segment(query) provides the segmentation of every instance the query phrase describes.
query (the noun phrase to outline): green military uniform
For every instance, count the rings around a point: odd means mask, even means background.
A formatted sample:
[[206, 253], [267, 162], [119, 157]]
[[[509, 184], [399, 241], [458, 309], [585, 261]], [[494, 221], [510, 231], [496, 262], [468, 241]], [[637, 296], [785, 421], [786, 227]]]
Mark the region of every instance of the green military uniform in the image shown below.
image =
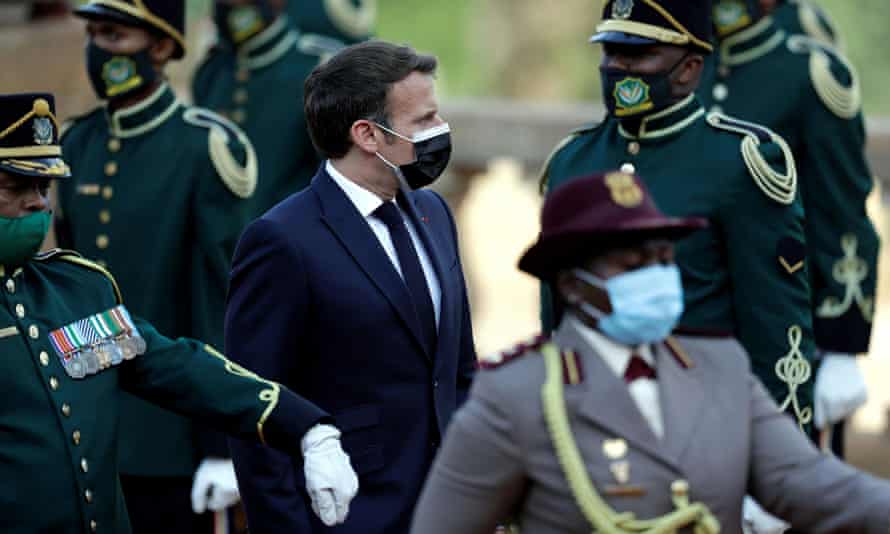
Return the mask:
[[[577, 131], [558, 147], [545, 168], [543, 180], [549, 190], [579, 176], [610, 169], [635, 170], [645, 181], [661, 210], [672, 216], [700, 216], [710, 221], [710, 227], [676, 244], [676, 256], [683, 275], [685, 311], [680, 323], [680, 333], [709, 336], [734, 334], [750, 354], [754, 370], [776, 400], [807, 424], [811, 418], [812, 390], [808, 360], [814, 357], [810, 300], [805, 254], [802, 206], [796, 190], [796, 175], [790, 150], [780, 137], [763, 127], [717, 114], [707, 115], [698, 98], [692, 95], [661, 111], [642, 114], [637, 131], [628, 131], [620, 120], [610, 115], [601, 124]], [[598, 35], [617, 30], [623, 36], [640, 30], [657, 36], [666, 34], [649, 30], [663, 24], [674, 44], [691, 38], [683, 24], [668, 20], [660, 11], [626, 1], [615, 0], [606, 5], [604, 21], [598, 28]], [[662, 12], [687, 10], [686, 18], [710, 28], [709, 9], [679, 1], [662, 3]], [[649, 94], [642, 92], [635, 94], [642, 100]], [[616, 93], [605, 98], [627, 96]]]
[[[241, 229], [248, 221], [248, 204], [242, 200], [251, 194], [256, 182], [256, 160], [246, 135], [228, 121], [211, 112], [182, 105], [166, 83], [142, 104], [110, 113], [103, 107], [74, 121], [61, 141], [74, 178], [59, 184], [58, 238], [61, 246], [78, 249], [85, 256], [113, 269], [134, 313], [150, 320], [164, 335], [196, 337], [222, 347], [226, 287], [230, 260]], [[121, 467], [123, 473], [144, 476], [191, 476], [201, 456], [193, 439], [192, 422], [133, 397], [122, 399]]]
[[[130, 528], [118, 478], [118, 428], [130, 415], [122, 411], [124, 391], [245, 439], [259, 441], [297, 456], [304, 433], [325, 416], [318, 409], [277, 384], [262, 379], [231, 362], [205, 343], [187, 339], [174, 341], [159, 334], [151, 324], [129, 316], [114, 278], [103, 268], [74, 252], [57, 249], [33, 258], [48, 228], [49, 215], [43, 211], [46, 200], [35, 202], [33, 192], [13, 203], [4, 196], [4, 209], [25, 205], [31, 215], [12, 219], [3, 217], [0, 268], [0, 383], [5, 395], [0, 414], [0, 476], [6, 483], [0, 491], [0, 531], [8, 534], [105, 532], [127, 534]], [[0, 95], [0, 172], [23, 181], [20, 191], [27, 191], [29, 181], [51, 178], [71, 179], [68, 166], [62, 161], [52, 95]], [[43, 216], [43, 232], [16, 230]], [[161, 435], [167, 429], [142, 421], [152, 431]]]
[[291, 194], [305, 187], [318, 169], [319, 160], [306, 128], [302, 102], [303, 86], [306, 77], [325, 56], [336, 51], [336, 41], [301, 34], [290, 28], [286, 17], [282, 16], [260, 33], [251, 38], [238, 48], [219, 44], [212, 49], [194, 77], [193, 92], [195, 104], [217, 111], [228, 117], [243, 128], [256, 148], [259, 165], [259, 182], [252, 199], [251, 213], [258, 216]]
[[857, 78], [849, 62], [833, 48], [806, 36], [788, 34], [767, 17], [719, 42], [719, 52], [710, 59], [700, 94], [707, 106], [772, 128], [787, 141], [794, 154], [806, 216], [805, 225], [815, 339], [819, 348], [830, 352], [859, 353], [868, 351], [874, 308], [879, 240], [864, 208], [873, 183], [864, 151], [866, 140]]
[[772, 16], [777, 26], [791, 35], [802, 34], [818, 40], [826, 44], [838, 45], [842, 40], [833, 22], [825, 11], [816, 3], [810, 0], [781, 0]]
[[290, 18], [296, 28], [303, 33], [320, 35], [333, 38], [348, 44], [356, 43], [370, 38], [373, 32], [377, 14], [377, 0], [289, 0], [288, 7]]

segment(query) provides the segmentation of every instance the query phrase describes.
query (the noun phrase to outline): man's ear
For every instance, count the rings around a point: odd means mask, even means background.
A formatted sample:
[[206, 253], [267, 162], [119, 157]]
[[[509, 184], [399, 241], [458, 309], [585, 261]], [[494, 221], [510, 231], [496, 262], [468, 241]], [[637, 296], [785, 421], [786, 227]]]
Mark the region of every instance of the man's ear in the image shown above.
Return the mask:
[[163, 37], [156, 39], [149, 49], [149, 55], [154, 66], [160, 70], [172, 57], [176, 49], [176, 45], [173, 39], [169, 37]]
[[350, 129], [350, 138], [353, 144], [361, 150], [369, 154], [373, 154], [379, 151], [379, 141], [380, 137], [376, 135], [377, 129], [375, 125], [370, 121], [362, 119], [354, 122]]
[[700, 78], [704, 63], [704, 59], [702, 55], [698, 54], [689, 54], [684, 61], [680, 68], [676, 81], [677, 84], [687, 86], [693, 84], [697, 85]]

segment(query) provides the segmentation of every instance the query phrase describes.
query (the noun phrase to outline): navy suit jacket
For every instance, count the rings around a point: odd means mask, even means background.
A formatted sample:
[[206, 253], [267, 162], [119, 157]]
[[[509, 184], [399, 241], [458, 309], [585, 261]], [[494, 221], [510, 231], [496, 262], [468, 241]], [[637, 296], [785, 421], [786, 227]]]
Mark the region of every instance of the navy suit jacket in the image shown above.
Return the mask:
[[247, 227], [236, 249], [231, 277], [225, 329], [227, 355], [252, 371], [285, 385], [327, 411], [343, 434], [342, 444], [359, 476], [360, 489], [344, 525], [329, 530], [314, 516], [304, 485], [302, 464], [270, 449], [234, 440], [230, 442], [251, 534], [310, 533], [407, 534], [413, 509], [450, 417], [466, 397], [476, 362], [465, 283], [459, 258], [455, 222], [443, 199], [432, 191], [399, 192], [400, 206], [412, 221], [435, 268], [442, 290], [437, 349], [433, 355], [426, 352], [407, 288], [367, 222], [322, 166], [307, 189], [288, 198]]

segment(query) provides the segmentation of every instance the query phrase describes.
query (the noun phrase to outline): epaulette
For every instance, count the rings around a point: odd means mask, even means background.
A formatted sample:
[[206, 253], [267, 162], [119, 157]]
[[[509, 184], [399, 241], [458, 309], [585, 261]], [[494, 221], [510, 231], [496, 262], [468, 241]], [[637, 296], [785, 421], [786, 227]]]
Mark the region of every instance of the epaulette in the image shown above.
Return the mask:
[[854, 67], [841, 53], [831, 46], [813, 38], [797, 35], [789, 38], [787, 46], [791, 52], [801, 54], [809, 54], [809, 67], [810, 77], [815, 91], [824, 105], [834, 114], [840, 118], [849, 120], [857, 116], [861, 108], [861, 90], [858, 76]]
[[[706, 120], [712, 127], [742, 135], [741, 152], [745, 163], [756, 184], [767, 197], [781, 204], [788, 205], [793, 204], [797, 190], [797, 174], [793, 154], [786, 141], [766, 127], [727, 116], [717, 112], [713, 112], [708, 115]], [[761, 152], [760, 148], [763, 143], [773, 143], [779, 146], [784, 157], [785, 172], [783, 173], [773, 168]]]
[[564, 138], [559, 142], [546, 158], [539, 173], [539, 193], [543, 195], [547, 193], [548, 180], [549, 178], [548, 173], [550, 164], [558, 152], [564, 148], [573, 141], [582, 135], [593, 131], [600, 127], [602, 123], [596, 123], [594, 124], [587, 124], [573, 130]]
[[478, 363], [478, 369], [489, 370], [498, 368], [528, 353], [536, 350], [540, 348], [548, 341], [549, 337], [544, 335], [538, 335], [528, 341], [520, 343], [508, 350], [500, 352], [481, 358]]
[[377, 11], [377, 0], [360, 0], [356, 2], [352, 0], [327, 0], [323, 2], [325, 11], [331, 23], [337, 30], [354, 39], [362, 39], [371, 34], [376, 19]]
[[840, 41], [839, 34], [833, 22], [825, 11], [819, 6], [807, 0], [797, 0], [798, 18], [802, 29], [810, 37], [830, 46], [840, 46]]
[[83, 267], [99, 273], [106, 277], [111, 284], [118, 304], [122, 304], [123, 300], [118, 284], [112, 274], [105, 268], [97, 264], [82, 257], [78, 252], [72, 250], [55, 248], [48, 251], [35, 255], [34, 261], [46, 262], [52, 260], [58, 260], [63, 261]]
[[[183, 114], [183, 118], [186, 122], [209, 130], [209, 155], [218, 174], [230, 191], [240, 198], [249, 198], [255, 190], [257, 182], [258, 166], [256, 154], [253, 146], [245, 133], [238, 127], [227, 119], [207, 109], [196, 107], [188, 107]], [[234, 156], [230, 147], [230, 141], [234, 141], [243, 147], [246, 153], [246, 161], [243, 166]]]
[[82, 121], [90, 117], [96, 113], [103, 111], [104, 107], [100, 106], [87, 111], [87, 112], [70, 117], [63, 122], [59, 129], [59, 139], [63, 139], [73, 125], [74, 126], [78, 122]]
[[298, 50], [305, 54], [319, 57], [320, 63], [324, 63], [331, 57], [347, 46], [345, 43], [335, 38], [318, 34], [309, 33], [300, 35], [297, 45]]
[[682, 368], [687, 369], [691, 369], [695, 367], [693, 360], [688, 355], [684, 349], [676, 339], [672, 337], [667, 337], [664, 341], [664, 343], [670, 353]]

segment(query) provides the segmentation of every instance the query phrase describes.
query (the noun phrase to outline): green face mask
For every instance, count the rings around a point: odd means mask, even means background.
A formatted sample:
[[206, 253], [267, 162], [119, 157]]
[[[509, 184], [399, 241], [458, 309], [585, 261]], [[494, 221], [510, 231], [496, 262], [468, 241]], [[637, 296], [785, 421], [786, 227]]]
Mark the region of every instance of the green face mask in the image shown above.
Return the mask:
[[16, 218], [10, 218], [0, 217], [0, 264], [6, 265], [19, 266], [23, 264], [36, 254], [39, 250], [49, 229], [51, 218], [51, 213], [46, 211], [40, 211], [24, 217]]

